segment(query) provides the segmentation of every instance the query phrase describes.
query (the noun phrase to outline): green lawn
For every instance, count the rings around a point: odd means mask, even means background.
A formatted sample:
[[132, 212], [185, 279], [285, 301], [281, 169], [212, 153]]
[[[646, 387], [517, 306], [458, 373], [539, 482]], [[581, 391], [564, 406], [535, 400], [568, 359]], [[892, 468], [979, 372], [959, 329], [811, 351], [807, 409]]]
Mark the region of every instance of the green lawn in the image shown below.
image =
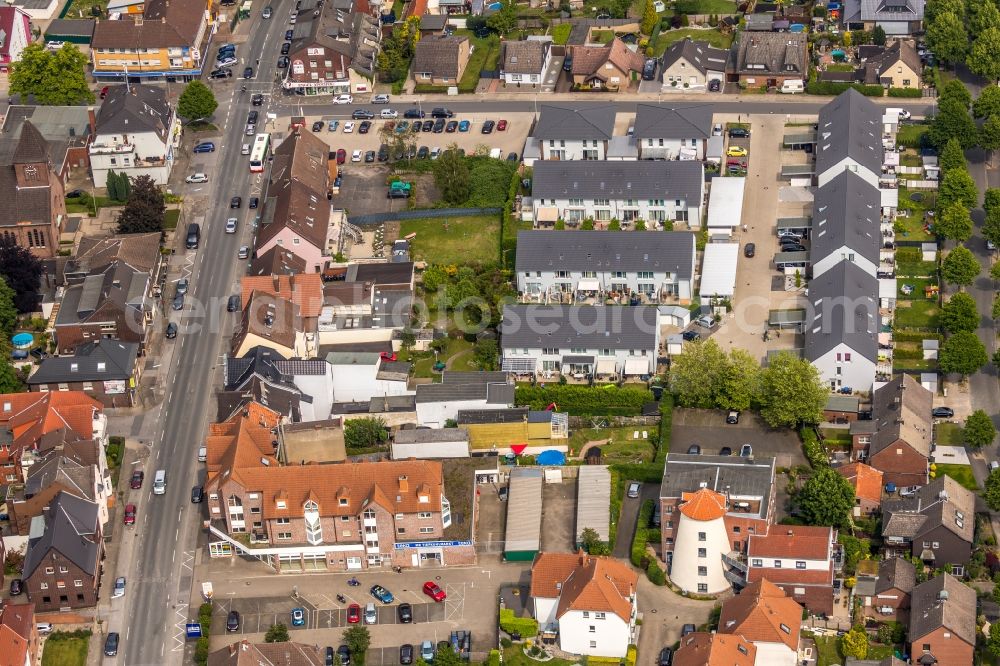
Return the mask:
[[558, 658], [554, 658], [544, 662], [535, 660], [528, 657], [523, 653], [523, 646], [514, 644], [503, 652], [503, 663], [510, 666], [531, 666], [544, 664], [547, 666], [573, 666], [579, 663], [578, 661], [569, 661]]
[[479, 216], [473, 217], [439, 218], [427, 218], [401, 221], [400, 237], [413, 233], [417, 234], [411, 243], [411, 252], [414, 259], [436, 264], [495, 263], [498, 259], [500, 226], [498, 216]]
[[731, 0], [694, 0], [691, 2], [685, 2], [685, 11], [690, 4], [695, 11], [690, 12], [696, 14], [737, 14], [737, 4]]
[[852, 72], [856, 69], [854, 65], [846, 63], [832, 63], [826, 66], [826, 71], [841, 72]]
[[612, 30], [594, 30], [590, 36], [590, 41], [594, 43], [602, 44], [607, 44], [613, 41], [615, 34]]
[[70, 0], [70, 5], [65, 16], [66, 19], [89, 19], [93, 18], [90, 11], [90, 7], [98, 6], [106, 16], [108, 0]]
[[922, 124], [902, 124], [897, 131], [897, 144], [912, 148], [918, 148], [920, 145], [921, 136], [928, 131], [929, 126]]
[[732, 42], [732, 36], [723, 34], [715, 29], [680, 28], [682, 29], [661, 31], [653, 42], [654, 56], [662, 55], [666, 48], [675, 42], [689, 37], [694, 40], [706, 41], [713, 46], [728, 49]]
[[[831, 636], [814, 636], [817, 647], [817, 666], [832, 666], [842, 664], [845, 658], [841, 656], [839, 648], [839, 638]], [[870, 643], [867, 658], [878, 661], [892, 655], [894, 646], [875, 643]]]
[[[612, 440], [606, 444], [601, 445], [603, 464], [622, 463], [643, 463], [652, 461], [656, 451], [650, 438], [655, 436], [655, 429], [648, 426], [637, 426], [601, 429], [586, 429], [576, 430], [571, 433], [569, 445], [573, 455], [578, 454], [584, 444], [590, 441]], [[636, 430], [639, 430], [639, 439], [632, 439]], [[643, 429], [648, 433], [648, 439], [642, 439]]]
[[[893, 325], [897, 328], [938, 328], [939, 310], [936, 302], [927, 300], [914, 300], [912, 301], [898, 301]], [[905, 307], [908, 302], [910, 307]]]
[[89, 642], [89, 631], [87, 637], [69, 637], [61, 632], [54, 632], [45, 641], [41, 662], [42, 666], [86, 666]]
[[[937, 284], [937, 280], [932, 278], [901, 278], [897, 281], [898, 293], [898, 299], [913, 301], [920, 300], [926, 300], [926, 294], [925, 287], [929, 286], [933, 286]], [[912, 293], [906, 294], [903, 290], [904, 286], [912, 287]]]
[[165, 211], [164, 220], [164, 228], [169, 230], [176, 229], [180, 214], [180, 209], [169, 209]]
[[939, 445], [960, 446], [963, 444], [963, 430], [961, 426], [956, 423], [947, 423], [943, 422], [935, 424], [935, 440]]
[[459, 84], [459, 91], [464, 92], [474, 92], [480, 77], [480, 72], [484, 70], [488, 71], [497, 69], [500, 52], [499, 39], [494, 33], [485, 38], [476, 37], [470, 30], [456, 30], [454, 34], [467, 36], [474, 48]]
[[[458, 361], [451, 366], [451, 370], [461, 371], [478, 370], [479, 368], [474, 365], [472, 351], [475, 345], [463, 339], [449, 338], [447, 346], [437, 357], [442, 363], [453, 357], [462, 354]], [[440, 380], [440, 373], [433, 370], [433, 366], [436, 362], [433, 351], [415, 352], [408, 353], [404, 352], [399, 355], [400, 361], [413, 361], [413, 376], [417, 378], [432, 378], [436, 380]]]
[[[89, 193], [85, 193], [83, 197], [77, 198], [65, 198], [67, 214], [83, 214], [90, 215], [94, 214], [94, 199]], [[109, 198], [102, 196], [97, 196], [96, 201], [98, 209], [113, 206], [117, 206], [122, 205], [121, 202], [112, 202]]]
[[961, 485], [973, 491], [978, 491], [979, 489], [974, 477], [970, 466], [966, 465], [944, 464], [936, 464], [936, 471], [937, 477], [945, 474], [951, 477]]
[[554, 45], [564, 45], [567, 43], [572, 30], [572, 24], [568, 23], [564, 23], [552, 27], [551, 33]]

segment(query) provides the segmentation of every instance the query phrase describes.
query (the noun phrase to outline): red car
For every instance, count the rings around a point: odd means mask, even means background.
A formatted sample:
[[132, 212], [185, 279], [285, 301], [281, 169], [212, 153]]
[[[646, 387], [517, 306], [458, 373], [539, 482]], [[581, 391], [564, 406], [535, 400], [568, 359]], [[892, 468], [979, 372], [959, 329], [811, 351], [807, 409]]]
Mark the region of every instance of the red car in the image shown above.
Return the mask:
[[134, 525], [136, 521], [136, 506], [133, 504], [127, 504], [125, 508], [124, 521], [124, 525]]
[[360, 605], [356, 604], [352, 604], [348, 606], [347, 615], [347, 622], [351, 624], [356, 624], [360, 622], [361, 614], [361, 609]]
[[391, 362], [395, 362], [398, 358], [396, 353], [392, 352], [383, 352], [379, 355], [382, 361]]
[[446, 594], [435, 582], [427, 581], [423, 587], [423, 592], [429, 596], [437, 602], [443, 602], [446, 598]]
[[141, 489], [143, 484], [144, 478], [144, 472], [141, 470], [135, 470], [132, 475], [130, 481], [130, 489]]
[[106, 98], [109, 92], [109, 86], [105, 86], [101, 89], [100, 94], [100, 99], [103, 99], [102, 100]]
[[338, 149], [336, 153], [336, 160], [338, 165], [343, 165], [346, 161], [346, 149]]
[[506, 120], [504, 119], [500, 119], [502, 120], [499, 120], [496, 127], [497, 131], [505, 131], [507, 128], [508, 124]]

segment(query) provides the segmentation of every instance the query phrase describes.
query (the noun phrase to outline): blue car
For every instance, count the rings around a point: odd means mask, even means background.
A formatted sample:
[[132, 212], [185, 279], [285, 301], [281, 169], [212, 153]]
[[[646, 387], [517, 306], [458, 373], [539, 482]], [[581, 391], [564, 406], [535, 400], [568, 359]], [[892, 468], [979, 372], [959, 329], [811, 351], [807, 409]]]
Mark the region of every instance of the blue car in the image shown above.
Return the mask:
[[291, 612], [291, 622], [292, 626], [302, 626], [305, 624], [304, 611], [302, 608], [294, 608]]
[[470, 128], [470, 122], [467, 120], [462, 120], [459, 124], [458, 128], [460, 132], [468, 132]]
[[194, 153], [210, 153], [215, 151], [215, 147], [214, 143], [210, 142], [204, 142], [196, 145], [193, 150]]
[[393, 602], [394, 598], [390, 592], [380, 585], [373, 585], [370, 590], [371, 595], [384, 604], [389, 604]]

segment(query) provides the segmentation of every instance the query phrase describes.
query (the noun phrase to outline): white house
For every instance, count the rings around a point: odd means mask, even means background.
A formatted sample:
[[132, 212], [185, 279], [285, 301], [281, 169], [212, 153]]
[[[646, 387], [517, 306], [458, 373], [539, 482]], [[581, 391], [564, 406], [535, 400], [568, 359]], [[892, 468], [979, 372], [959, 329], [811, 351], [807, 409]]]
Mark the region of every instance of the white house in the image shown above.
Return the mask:
[[694, 41], [689, 38], [676, 42], [666, 49], [661, 59], [662, 92], [705, 92], [711, 81], [719, 81], [720, 89], [724, 85], [726, 66], [729, 55], [728, 50], [715, 48], [705, 41]]
[[624, 657], [635, 633], [636, 603], [638, 576], [629, 566], [611, 558], [567, 553], [539, 553], [532, 565], [531, 578], [531, 592], [534, 615], [541, 631], [558, 632], [560, 649], [568, 653], [607, 657]]
[[38, 21], [51, 19], [56, 13], [61, 4], [60, 0], [14, 0], [8, 3], [13, 5], [24, 11], [32, 20]]
[[822, 186], [843, 171], [853, 171], [874, 187], [878, 187], [883, 161], [882, 130], [882, 113], [877, 105], [853, 89], [848, 89], [822, 108], [818, 118], [815, 157], [815, 171], [818, 185]]
[[539, 117], [532, 133], [532, 138], [537, 141], [541, 160], [575, 161], [580, 160], [606, 160], [608, 144], [613, 135], [616, 115], [616, 109], [614, 105], [609, 104], [580, 108], [568, 105], [545, 104], [541, 108]]
[[689, 303], [692, 298], [695, 263], [695, 235], [691, 232], [637, 231], [534, 231], [519, 231], [516, 262], [517, 288], [522, 300], [545, 302], [551, 299], [561, 300], [568, 295], [574, 302], [591, 297], [601, 303], [608, 293], [640, 294], [649, 302], [671, 299]]
[[[413, 394], [407, 388], [407, 374], [409, 364], [382, 360], [379, 353], [371, 352], [329, 352], [325, 358], [330, 367], [334, 402], [350, 402], [369, 401], [371, 398]], [[401, 368], [393, 368], [395, 364]]]
[[625, 229], [639, 220], [644, 221], [648, 229], [658, 229], [666, 222], [685, 222], [692, 228], [700, 227], [704, 187], [703, 163], [697, 161], [537, 161], [533, 168], [532, 198], [533, 214], [536, 223], [563, 220], [571, 227], [589, 219], [602, 223], [618, 220]]
[[581, 380], [591, 376], [608, 380], [655, 374], [659, 344], [659, 313], [657, 307], [647, 306], [615, 307], [583, 305], [574, 306], [556, 305], [505, 305], [500, 330], [500, 345], [503, 371], [521, 375], [536, 375], [549, 380], [561, 374]]
[[514, 404], [514, 386], [506, 372], [443, 372], [441, 383], [423, 384], [416, 386], [416, 405], [417, 421], [419, 425], [434, 428], [444, 428], [448, 420], [457, 420], [459, 410], [468, 410], [511, 408]]
[[704, 160], [706, 139], [711, 135], [713, 115], [700, 106], [674, 108], [653, 104], [638, 104], [634, 125], [634, 133], [638, 146], [640, 159], [671, 160]]
[[158, 186], [167, 184], [174, 161], [174, 151], [180, 138], [180, 130], [177, 117], [167, 100], [164, 88], [136, 84], [112, 86], [97, 115], [95, 137], [89, 147], [89, 153], [93, 180], [96, 187], [106, 187], [108, 171], [123, 172], [133, 179], [143, 175], [149, 176]]
[[520, 41], [505, 41], [501, 42], [500, 75], [505, 84], [516, 87], [529, 86], [533, 87], [542, 83], [544, 75], [551, 62], [551, 38], [531, 39]]
[[7, 71], [11, 63], [20, 59], [21, 52], [32, 41], [31, 26], [31, 19], [28, 13], [14, 5], [0, 6], [0, 70]]

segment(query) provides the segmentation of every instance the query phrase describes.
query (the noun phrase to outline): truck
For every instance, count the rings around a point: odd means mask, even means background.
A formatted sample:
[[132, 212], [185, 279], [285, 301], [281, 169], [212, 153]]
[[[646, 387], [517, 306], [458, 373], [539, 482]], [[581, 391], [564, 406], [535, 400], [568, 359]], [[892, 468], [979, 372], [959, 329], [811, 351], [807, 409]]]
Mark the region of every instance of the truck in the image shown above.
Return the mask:
[[214, 594], [213, 586], [211, 582], [202, 582], [202, 593], [203, 599], [207, 602], [211, 602]]

